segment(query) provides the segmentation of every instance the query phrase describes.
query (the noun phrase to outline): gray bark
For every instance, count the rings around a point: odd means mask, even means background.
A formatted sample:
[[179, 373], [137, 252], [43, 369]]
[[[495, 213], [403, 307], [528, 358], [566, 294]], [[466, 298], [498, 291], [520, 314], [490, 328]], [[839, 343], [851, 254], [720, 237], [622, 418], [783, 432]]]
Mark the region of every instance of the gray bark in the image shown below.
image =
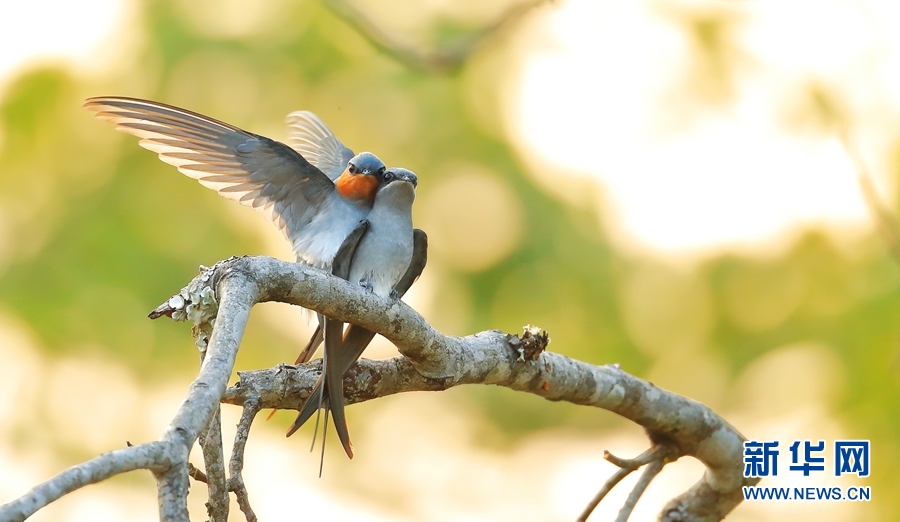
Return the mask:
[[698, 458], [708, 469], [694, 486], [666, 506], [660, 520], [720, 520], [741, 502], [740, 487], [757, 481], [742, 478], [743, 436], [707, 407], [632, 376], [615, 366], [595, 366], [544, 350], [548, 339], [537, 329], [527, 329], [522, 337], [487, 331], [461, 338], [442, 335], [403, 302], [379, 297], [314, 268], [263, 257], [232, 258], [202, 272], [190, 285], [151, 313], [151, 317], [167, 316], [195, 321], [194, 332], [206, 353], [197, 379], [190, 385], [182, 404], [160, 440], [108, 453], [73, 467], [0, 508], [0, 521], [22, 520], [49, 503], [78, 488], [134, 469], [149, 469], [157, 479], [161, 521], [187, 521], [188, 454], [191, 446], [209, 423], [221, 401], [252, 408], [246, 427], [260, 408], [294, 408], [308, 395], [318, 375], [313, 363], [296, 367], [283, 365], [271, 369], [240, 373], [241, 382], [225, 392], [251, 307], [258, 302], [278, 301], [302, 306], [382, 334], [397, 346], [402, 356], [378, 361], [362, 360], [345, 375], [346, 399], [351, 403], [408, 391], [436, 391], [462, 384], [493, 384], [559, 401], [600, 408], [617, 413], [645, 427], [653, 446], [667, 446], [665, 463], [684, 455]]

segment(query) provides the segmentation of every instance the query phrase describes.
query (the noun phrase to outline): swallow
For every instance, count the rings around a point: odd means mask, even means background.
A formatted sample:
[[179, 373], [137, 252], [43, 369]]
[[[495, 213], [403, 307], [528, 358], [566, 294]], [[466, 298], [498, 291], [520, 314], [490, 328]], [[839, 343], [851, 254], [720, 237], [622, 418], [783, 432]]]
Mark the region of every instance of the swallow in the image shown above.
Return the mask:
[[[315, 114], [309, 111], [296, 111], [289, 114], [286, 119], [288, 125], [289, 135], [287, 142], [290, 146], [334, 181], [339, 178], [348, 164], [354, 157], [353, 151], [344, 145], [324, 122]], [[319, 346], [324, 341], [324, 317], [318, 313], [318, 322], [314, 332], [295, 360], [295, 365], [307, 363], [311, 360]]]
[[[353, 156], [353, 152], [343, 144], [317, 115], [309, 111], [296, 111], [289, 114], [286, 119], [288, 125], [289, 135], [287, 143], [309, 161], [332, 179], [339, 177], [348, 162]], [[324, 339], [324, 319], [320, 314], [317, 326], [309, 340], [295, 360], [294, 365], [308, 363], [312, 358]], [[411, 281], [402, 292], [405, 292], [412, 283]]]
[[140, 145], [158, 154], [161, 160], [174, 166], [181, 172], [223, 196], [264, 213], [279, 229], [290, 243], [297, 261], [330, 271], [334, 257], [346, 238], [371, 211], [385, 168], [384, 163], [369, 151], [354, 155], [318, 119], [320, 147], [314, 159], [327, 173], [288, 145], [188, 110], [152, 101], [122, 97], [98, 97], [88, 99], [84, 105], [99, 119], [113, 122], [118, 130], [141, 138]]
[[[383, 173], [383, 183], [376, 194], [374, 206], [368, 217], [348, 237], [334, 259], [333, 274], [358, 285], [366, 291], [383, 297], [400, 298], [420, 275], [427, 261], [427, 236], [421, 230], [413, 229], [411, 211], [417, 185], [417, 176], [409, 170], [392, 167]], [[323, 359], [324, 371], [287, 434], [291, 435], [324, 405], [326, 428], [329, 411], [345, 452], [351, 459], [353, 455], [344, 411], [343, 394], [343, 375], [360, 356], [375, 334], [371, 331], [352, 324], [343, 336], [343, 322], [326, 317], [324, 324], [325, 353]]]

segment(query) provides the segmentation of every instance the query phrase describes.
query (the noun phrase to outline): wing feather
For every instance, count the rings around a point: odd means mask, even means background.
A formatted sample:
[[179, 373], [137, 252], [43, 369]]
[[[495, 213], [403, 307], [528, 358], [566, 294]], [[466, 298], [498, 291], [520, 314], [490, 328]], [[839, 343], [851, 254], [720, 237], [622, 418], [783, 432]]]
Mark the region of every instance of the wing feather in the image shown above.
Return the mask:
[[287, 120], [290, 135], [287, 143], [333, 180], [337, 179], [345, 169], [348, 162], [354, 155], [352, 150], [343, 145], [321, 119], [313, 113], [308, 111], [297, 111], [288, 115]]
[[282, 143], [248, 132], [224, 122], [183, 109], [152, 101], [121, 97], [98, 97], [86, 100], [85, 108], [96, 112], [96, 118], [114, 123], [117, 130], [139, 137], [141, 146], [158, 154], [161, 160], [174, 166], [181, 172], [227, 198], [263, 212], [290, 239], [312, 220], [321, 204], [334, 192], [334, 183], [318, 168], [300, 153]]

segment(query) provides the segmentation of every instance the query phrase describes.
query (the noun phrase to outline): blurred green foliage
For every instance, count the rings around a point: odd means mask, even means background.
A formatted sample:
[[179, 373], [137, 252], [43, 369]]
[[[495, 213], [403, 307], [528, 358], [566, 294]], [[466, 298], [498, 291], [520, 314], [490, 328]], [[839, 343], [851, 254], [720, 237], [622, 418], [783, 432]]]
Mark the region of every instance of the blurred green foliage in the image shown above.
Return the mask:
[[[406, 165], [420, 174], [420, 201], [461, 163], [483, 166], [510, 187], [521, 208], [524, 233], [513, 253], [481, 271], [461, 270], [437, 258], [429, 269], [464, 296], [457, 335], [493, 328], [516, 332], [527, 322], [550, 331], [552, 349], [595, 364], [617, 363], [638, 376], [671, 375], [658, 366], [681, 360], [679, 376], [654, 382], [684, 394], [708, 376], [693, 373], [692, 358], [713, 360], [725, 383], [699, 399], [719, 408], [737, 407], [733, 382], [762, 355], [793, 343], [818, 342], [839, 359], [844, 383], [828, 407], [843, 424], [847, 437], [873, 440], [873, 489], [883, 520], [900, 519], [900, 505], [891, 495], [900, 485], [890, 463], [900, 463], [900, 292], [900, 268], [874, 236], [849, 249], [816, 232], [808, 232], [780, 254], [761, 257], [724, 255], [683, 270], [655, 260], [626, 256], [611, 249], [592, 208], [572, 208], [542, 191], [524, 171], [505, 139], [479, 124], [466, 100], [477, 69], [444, 75], [413, 71], [378, 51], [316, 2], [289, 4], [260, 31], [237, 37], [214, 37], [194, 27], [176, 3], [146, 2], [141, 19], [147, 37], [138, 57], [100, 84], [55, 67], [25, 72], [10, 85], [0, 103], [0, 216], [8, 237], [0, 257], [0, 301], [4, 310], [30, 325], [50, 353], [76, 353], [88, 346], [124, 363], [146, 382], [182, 375], [186, 384], [196, 367], [196, 356], [184, 325], [145, 319], [146, 313], [188, 281], [198, 267], [228, 256], [259, 253], [262, 241], [230, 222], [229, 202], [193, 182], [79, 108], [85, 96], [109, 94], [140, 96], [182, 106], [264, 134], [280, 127], [284, 114], [301, 108], [317, 111], [354, 150], [374, 150], [391, 165]], [[485, 387], [472, 387], [465, 396], [510, 439], [537, 429], [562, 426], [598, 432], [621, 424], [605, 414]], [[243, 367], [267, 367], [287, 360], [294, 351], [278, 333], [251, 328], [241, 359]], [[436, 21], [442, 35], [460, 33], [458, 26]], [[696, 31], [706, 39], [722, 36], [701, 24]]]

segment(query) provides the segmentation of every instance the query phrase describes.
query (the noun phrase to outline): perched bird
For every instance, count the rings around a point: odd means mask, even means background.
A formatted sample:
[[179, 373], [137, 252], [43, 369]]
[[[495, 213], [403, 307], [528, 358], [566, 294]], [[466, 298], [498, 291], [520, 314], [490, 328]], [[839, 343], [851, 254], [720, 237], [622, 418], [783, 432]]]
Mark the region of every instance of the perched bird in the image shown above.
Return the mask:
[[[115, 123], [116, 129], [142, 138], [139, 145], [159, 154], [160, 159], [223, 196], [263, 212], [290, 241], [297, 261], [328, 270], [379, 295], [401, 297], [423, 271], [426, 260], [427, 238], [421, 230], [412, 230], [411, 213], [418, 178], [405, 168], [386, 171], [383, 162], [372, 153], [355, 154], [341, 143], [321, 120], [309, 111], [289, 114], [290, 146], [194, 112], [152, 101], [121, 97], [100, 97], [87, 99], [84, 107], [95, 112], [97, 118]], [[375, 334], [352, 324], [343, 340], [343, 323], [319, 316], [319, 326], [297, 362], [307, 362], [325, 337], [324, 373], [288, 434], [292, 433], [322, 405], [323, 397], [327, 396], [326, 415], [332, 410], [337, 432], [348, 455], [353, 458], [343, 407], [342, 375], [360, 356]]]
[[[329, 165], [327, 175], [294, 149], [282, 143], [191, 111], [151, 101], [121, 97], [88, 98], [84, 107], [95, 112], [97, 118], [115, 123], [117, 130], [140, 137], [141, 146], [157, 153], [162, 161], [174, 165], [184, 174], [215, 190], [221, 195], [262, 212], [279, 228], [291, 244], [297, 261], [328, 270], [336, 253], [346, 238], [370, 212], [385, 169], [383, 162], [373, 154], [364, 152], [354, 156], [324, 127], [323, 143], [331, 143], [333, 149], [322, 148], [315, 160], [321, 165]], [[329, 150], [338, 155], [330, 160], [326, 158]]]
[[[287, 143], [311, 163], [333, 180], [339, 178], [354, 155], [353, 151], [343, 144], [317, 115], [309, 111], [296, 111], [289, 114], [286, 119], [288, 125], [289, 135]], [[295, 365], [309, 362], [324, 339], [324, 317], [319, 313], [317, 327], [307, 343], [295, 359]]]
[[[357, 230], [350, 234], [335, 258], [333, 268], [335, 274], [359, 285], [367, 291], [383, 297], [400, 298], [422, 272], [427, 259], [427, 238], [422, 230], [413, 230], [411, 212], [417, 184], [417, 175], [406, 169], [392, 168], [385, 171], [382, 185], [377, 192], [373, 209]], [[326, 429], [330, 409], [336, 430], [346, 453], [351, 459], [353, 455], [344, 413], [343, 394], [343, 374], [360, 356], [375, 333], [352, 324], [343, 338], [343, 322], [325, 318], [325, 342], [324, 371], [287, 435], [291, 435], [324, 404], [326, 411]]]

